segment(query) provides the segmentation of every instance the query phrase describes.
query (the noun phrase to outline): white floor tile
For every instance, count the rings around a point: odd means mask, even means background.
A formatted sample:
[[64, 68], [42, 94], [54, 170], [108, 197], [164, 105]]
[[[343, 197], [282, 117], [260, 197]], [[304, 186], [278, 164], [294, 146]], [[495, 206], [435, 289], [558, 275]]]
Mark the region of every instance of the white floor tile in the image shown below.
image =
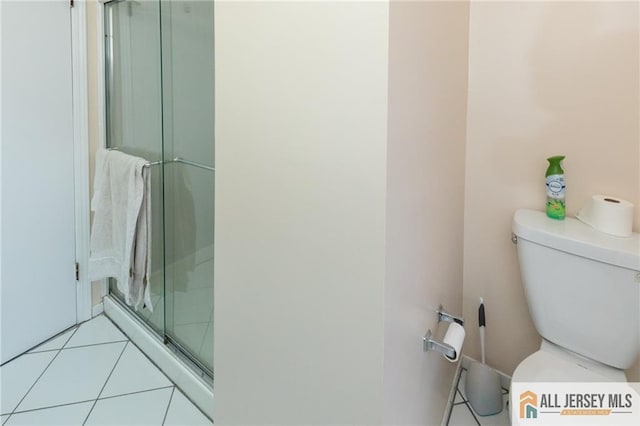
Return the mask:
[[126, 343], [122, 342], [102, 345], [90, 346], [62, 350], [19, 406], [18, 410], [25, 410], [83, 401], [97, 398], [123, 349]]
[[75, 327], [58, 336], [51, 339], [28, 352], [29, 353], [33, 353], [45, 351], [61, 349], [69, 339], [75, 330]]
[[156, 366], [151, 363], [141, 351], [132, 344], [128, 344], [123, 354], [110, 377], [100, 397], [101, 398], [163, 387], [172, 386], [172, 384], [160, 371]]
[[81, 324], [77, 331], [65, 346], [65, 348], [75, 347], [94, 344], [107, 343], [121, 341], [126, 341], [127, 337], [104, 315], [100, 315], [87, 322]]
[[40, 425], [55, 426], [53, 425], [66, 426], [82, 425], [93, 405], [93, 401], [82, 403], [62, 406], [14, 414], [10, 417], [5, 426], [23, 425], [27, 426]]
[[5, 420], [10, 416], [8, 415], [1, 415], [0, 418], [0, 424], [4, 425]]
[[166, 411], [173, 388], [157, 390], [98, 400], [87, 420], [86, 425], [161, 425]]
[[164, 425], [165, 426], [179, 426], [212, 425], [213, 423], [184, 396], [180, 391], [176, 389], [171, 400]]
[[476, 426], [478, 424], [469, 410], [465, 404], [453, 406], [449, 421], [447, 426]]
[[[503, 410], [499, 413], [495, 415], [491, 416], [480, 416], [474, 412], [481, 425], [490, 426], [510, 426], [510, 421], [507, 408], [506, 403], [508, 399], [508, 393], [503, 396]], [[473, 407], [469, 404], [469, 405], [473, 411]]]
[[464, 400], [459, 390], [456, 390], [456, 392], [454, 400], [454, 404], [460, 403], [465, 401]]
[[0, 368], [0, 398], [1, 414], [8, 414], [12, 412], [27, 392], [57, 353], [56, 351], [29, 354], [25, 354], [10, 362]]

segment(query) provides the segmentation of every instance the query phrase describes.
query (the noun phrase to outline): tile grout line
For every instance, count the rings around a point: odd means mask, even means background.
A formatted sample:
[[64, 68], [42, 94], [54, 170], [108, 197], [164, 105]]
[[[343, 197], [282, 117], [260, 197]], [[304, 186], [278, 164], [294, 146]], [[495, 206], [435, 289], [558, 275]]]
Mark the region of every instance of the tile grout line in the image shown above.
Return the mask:
[[77, 324], [74, 331], [70, 335], [64, 342], [61, 348], [62, 349], [68, 344], [71, 339], [76, 333], [79, 329], [81, 325], [82, 324]]
[[59, 349], [53, 349], [27, 353], [27, 354], [51, 352], [61, 350], [67, 350], [81, 348], [96, 346], [107, 345], [115, 343], [120, 343], [129, 341], [127, 340], [129, 339], [126, 339], [122, 340], [118, 340], [106, 342], [90, 344], [82, 345], [77, 346], [63, 347]]
[[[82, 404], [97, 401], [93, 399], [88, 399], [88, 400], [59, 404], [31, 409], [20, 411], [15, 411], [9, 415], [27, 413], [35, 411], [45, 410], [55, 408], [67, 406], [78, 404]], [[121, 394], [100, 398], [97, 399], [100, 401], [119, 397], [154, 391], [171, 388], [175, 389], [175, 385], [172, 384], [168, 386], [160, 387], [138, 391]]]
[[[25, 399], [32, 389], [33, 389], [40, 379], [43, 376], [50, 366], [60, 354], [62, 350], [63, 349], [59, 349], [58, 351], [47, 365], [40, 375], [39, 375], [31, 386], [23, 396], [15, 407], [13, 408], [11, 413], [9, 417], [13, 414], [20, 405]], [[79, 328], [78, 326], [74, 331], [70, 337], [72, 337], [76, 332]]]
[[52, 351], [59, 350], [63, 349], [79, 328], [79, 325], [75, 325], [73, 331], [60, 347], [59, 349], [38, 350], [39, 347], [43, 346], [52, 341], [64, 335], [68, 330], [64, 331], [58, 335], [50, 338], [33, 348], [25, 354], [40, 353]]
[[59, 351], [63, 349], [64, 348], [59, 348], [57, 349], [52, 349], [36, 351], [34, 350], [30, 351], [19, 356], [18, 358], [24, 355], [38, 354], [43, 353]]
[[148, 389], [137, 391], [129, 392], [121, 394], [103, 397], [97, 399], [98, 401], [102, 401], [106, 400], [120, 397], [124, 396], [128, 396], [142, 393], [149, 392], [166, 389], [175, 387], [172, 382], [172, 384], [171, 385], [160, 387]]
[[83, 426], [85, 425], [100, 397], [110, 378], [118, 364], [129, 342], [126, 342], [120, 354], [107, 378], [104, 383], [96, 399], [95, 399], [93, 404], [86, 417], [82, 424]]
[[107, 342], [97, 343], [82, 345], [77, 346], [63, 347], [62, 350], [67, 350], [72, 349], [89, 347], [96, 346], [107, 345], [115, 343], [119, 343], [128, 342], [129, 340], [125, 335], [125, 339], [120, 340], [116, 340]]
[[[44, 351], [34, 351], [39, 347], [44, 345], [52, 341], [68, 332], [73, 331], [73, 332], [69, 338], [75, 334], [75, 332], [79, 327], [77, 324], [71, 327], [70, 327], [38, 344], [30, 349], [16, 356], [1, 364], [0, 363], [0, 367], [4, 366], [21, 357], [25, 355], [36, 353], [54, 351], [61, 349], [62, 348], [56, 349], [52, 349]], [[65, 344], [69, 341], [67, 340]]]
[[11, 415], [16, 414], [20, 414], [49, 409], [61, 407], [90, 402], [95, 401], [92, 399], [87, 399], [89, 400], [85, 400], [74, 402], [66, 403], [53, 405], [51, 406], [47, 406], [36, 408], [20, 411], [16, 411]]
[[161, 425], [164, 426], [172, 400], [175, 393], [176, 387], [174, 386], [169, 400], [167, 404], [167, 405], [163, 419]]

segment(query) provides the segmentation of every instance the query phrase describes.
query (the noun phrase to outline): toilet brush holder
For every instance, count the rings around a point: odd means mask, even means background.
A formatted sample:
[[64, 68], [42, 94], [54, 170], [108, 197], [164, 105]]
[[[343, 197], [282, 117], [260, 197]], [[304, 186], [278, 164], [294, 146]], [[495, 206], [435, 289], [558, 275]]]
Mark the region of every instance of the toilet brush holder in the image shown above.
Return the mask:
[[485, 364], [477, 362], [472, 362], [468, 369], [465, 382], [465, 394], [469, 402], [476, 413], [481, 416], [488, 416], [497, 414], [501, 412], [503, 408], [503, 399], [500, 378], [497, 372]]

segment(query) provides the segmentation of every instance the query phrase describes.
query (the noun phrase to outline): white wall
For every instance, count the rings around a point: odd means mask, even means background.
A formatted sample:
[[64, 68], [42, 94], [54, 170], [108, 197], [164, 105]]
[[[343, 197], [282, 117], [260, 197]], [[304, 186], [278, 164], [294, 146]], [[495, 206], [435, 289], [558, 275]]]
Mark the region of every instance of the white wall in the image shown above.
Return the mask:
[[[568, 214], [572, 215], [595, 193], [611, 194], [628, 199], [636, 205], [636, 231], [640, 216], [639, 54], [638, 2], [472, 2], [470, 17], [469, 95], [465, 208], [464, 311], [467, 318], [475, 318], [479, 296], [484, 296], [487, 310], [487, 361], [510, 375], [520, 361], [539, 347], [540, 339], [532, 324], [521, 285], [516, 250], [510, 241], [511, 217], [517, 208], [545, 209], [544, 174], [547, 165], [546, 158], [554, 154], [565, 154]], [[467, 354], [477, 358], [479, 353], [477, 328], [468, 326]], [[640, 366], [628, 373], [629, 380], [640, 381]]]
[[392, 1], [390, 9], [389, 64], [389, 133], [387, 167], [387, 261], [385, 291], [385, 348], [384, 371], [385, 405], [384, 419], [386, 424], [440, 424], [456, 367], [436, 352], [422, 353], [421, 340], [428, 328], [442, 333], [447, 325], [436, 328], [436, 310], [441, 302], [450, 313], [462, 315], [462, 276], [465, 139], [467, 92], [468, 24], [469, 3], [465, 2], [418, 2]]
[[216, 4], [216, 208], [215, 331], [215, 422], [225, 424], [377, 424], [382, 420], [383, 318], [385, 247], [385, 193], [386, 185], [388, 4], [384, 2], [220, 2]]

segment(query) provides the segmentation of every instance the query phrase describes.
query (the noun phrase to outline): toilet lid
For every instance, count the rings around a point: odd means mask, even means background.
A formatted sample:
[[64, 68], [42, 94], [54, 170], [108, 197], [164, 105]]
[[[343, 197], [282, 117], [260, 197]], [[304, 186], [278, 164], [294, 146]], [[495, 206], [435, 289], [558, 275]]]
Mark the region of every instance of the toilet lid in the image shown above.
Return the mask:
[[543, 350], [539, 350], [525, 359], [515, 370], [512, 377], [512, 382], [626, 382], [627, 380], [623, 371], [609, 367], [597, 365], [590, 361], [567, 353], [561, 354]]

